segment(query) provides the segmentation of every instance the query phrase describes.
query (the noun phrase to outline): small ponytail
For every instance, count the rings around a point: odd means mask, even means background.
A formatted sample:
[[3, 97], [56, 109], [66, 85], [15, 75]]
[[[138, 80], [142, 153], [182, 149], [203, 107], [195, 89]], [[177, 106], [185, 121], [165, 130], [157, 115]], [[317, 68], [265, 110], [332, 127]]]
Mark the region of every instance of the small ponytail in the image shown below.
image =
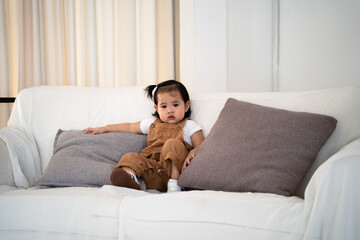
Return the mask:
[[156, 85], [150, 85], [148, 86], [144, 89], [144, 90], [148, 98], [149, 98], [154, 101], [155, 101], [154, 95], [156, 94], [153, 95], [153, 90], [158, 86]]

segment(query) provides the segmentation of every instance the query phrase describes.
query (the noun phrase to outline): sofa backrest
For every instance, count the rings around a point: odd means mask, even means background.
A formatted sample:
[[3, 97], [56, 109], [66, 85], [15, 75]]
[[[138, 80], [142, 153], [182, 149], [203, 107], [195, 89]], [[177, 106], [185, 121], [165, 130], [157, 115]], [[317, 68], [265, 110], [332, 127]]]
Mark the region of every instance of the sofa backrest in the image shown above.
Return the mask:
[[318, 155], [316, 160], [298, 188], [296, 194], [298, 196], [303, 197], [304, 192], [308, 182], [315, 171], [322, 163], [348, 143], [360, 137], [360, 86], [347, 87], [299, 92], [276, 92], [254, 93], [243, 93], [235, 92], [202, 94], [193, 98], [192, 103], [193, 119], [201, 124], [204, 130], [206, 136], [215, 122], [222, 108], [229, 97], [244, 101], [271, 107], [295, 111], [316, 113], [333, 116], [337, 119], [337, 126], [333, 134], [322, 148]]
[[[20, 129], [33, 136], [37, 144], [41, 160], [42, 172], [46, 169], [52, 155], [54, 138], [58, 129], [68, 130], [75, 129], [79, 130], [88, 127], [93, 127], [122, 122], [135, 122], [150, 117], [154, 110], [152, 102], [144, 96], [143, 87], [109, 88], [75, 87], [59, 87], [43, 86], [23, 90], [18, 95], [9, 121], [9, 125]], [[300, 92], [280, 92], [246, 93], [234, 92], [201, 94], [191, 98], [192, 108], [192, 119], [201, 124], [205, 136], [209, 133], [228, 97], [261, 105], [296, 111], [310, 112], [329, 115], [335, 117], [338, 121], [336, 130], [321, 150], [314, 164], [300, 186], [297, 195], [302, 196], [308, 182], [316, 168], [342, 147], [353, 140], [360, 137], [360, 87], [347, 87], [340, 88]]]
[[53, 145], [56, 133], [58, 129], [69, 130], [81, 130], [90, 127], [104, 126], [104, 125], [122, 122], [135, 122], [145, 118], [149, 118], [154, 109], [153, 104], [144, 94], [144, 87], [109, 88], [77, 87], [64, 86], [64, 87], [41, 86], [27, 89], [25, 89], [18, 94], [8, 125], [19, 128], [34, 138], [37, 144], [41, 160], [42, 172], [46, 169], [53, 153]]

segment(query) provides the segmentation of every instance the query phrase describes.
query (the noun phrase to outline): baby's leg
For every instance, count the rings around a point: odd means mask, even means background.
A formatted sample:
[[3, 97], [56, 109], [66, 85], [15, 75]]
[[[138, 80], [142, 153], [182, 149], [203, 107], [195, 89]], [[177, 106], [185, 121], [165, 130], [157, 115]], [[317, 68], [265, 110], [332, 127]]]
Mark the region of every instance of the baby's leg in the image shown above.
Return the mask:
[[169, 178], [173, 179], [177, 179], [175, 180], [179, 179], [180, 173], [180, 172], [176, 166], [174, 162], [175, 161], [171, 161], [172, 166], [171, 167], [171, 177]]
[[175, 179], [177, 180], [179, 178], [184, 161], [189, 152], [186, 148], [185, 144], [181, 141], [177, 139], [170, 139], [168, 140], [167, 140], [162, 148], [160, 158], [160, 162], [161, 162], [166, 165], [168, 169], [167, 169], [171, 175], [170, 177], [171, 179]]
[[143, 157], [136, 153], [128, 153], [123, 156], [120, 160], [118, 164], [117, 164], [110, 177], [110, 179], [113, 185], [136, 189], [140, 190], [141, 188], [137, 179], [138, 175], [138, 174], [143, 172], [147, 169], [146, 164], [143, 163], [147, 161]]
[[160, 163], [161, 162], [167, 166], [168, 170], [171, 175], [169, 181], [168, 179], [167, 187], [167, 191], [170, 192], [176, 192], [181, 191], [181, 187], [177, 185], [177, 179], [179, 178], [182, 167], [183, 164], [185, 159], [188, 154], [188, 151], [185, 145], [182, 141], [175, 139], [170, 139], [165, 142], [165, 143], [161, 151], [160, 159]]

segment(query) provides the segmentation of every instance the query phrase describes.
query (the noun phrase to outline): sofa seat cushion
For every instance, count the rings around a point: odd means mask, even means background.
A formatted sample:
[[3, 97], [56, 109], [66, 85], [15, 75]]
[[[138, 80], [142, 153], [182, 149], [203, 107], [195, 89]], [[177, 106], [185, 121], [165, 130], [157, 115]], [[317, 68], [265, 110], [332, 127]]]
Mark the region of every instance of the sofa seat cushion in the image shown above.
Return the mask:
[[[56, 239], [72, 239], [73, 236], [84, 236], [83, 239], [118, 239], [118, 220], [119, 208], [122, 202], [127, 196], [149, 194], [145, 192], [111, 186], [105, 186], [101, 188], [86, 188], [82, 187], [60, 188], [33, 188], [25, 190], [17, 190], [0, 193], [0, 210], [1, 214], [0, 223], [0, 239], [10, 239], [11, 236], [21, 236], [25, 235], [34, 239], [55, 239], [50, 237], [58, 236]], [[27, 233], [25, 234], [17, 234], [18, 233]]]
[[[297, 197], [285, 197], [273, 194], [255, 193], [238, 193], [215, 191], [192, 191], [167, 194], [161, 194], [136, 197], [130, 197], [124, 200], [120, 212], [120, 231], [130, 239], [188, 239], [190, 235], [192, 239], [232, 239], [236, 236], [241, 236], [242, 239], [290, 239], [301, 239], [306, 227], [306, 222], [307, 216], [304, 210], [304, 201]], [[167, 231], [154, 231], [154, 229], [167, 229]], [[177, 233], [170, 236], [169, 238], [169, 233]]]

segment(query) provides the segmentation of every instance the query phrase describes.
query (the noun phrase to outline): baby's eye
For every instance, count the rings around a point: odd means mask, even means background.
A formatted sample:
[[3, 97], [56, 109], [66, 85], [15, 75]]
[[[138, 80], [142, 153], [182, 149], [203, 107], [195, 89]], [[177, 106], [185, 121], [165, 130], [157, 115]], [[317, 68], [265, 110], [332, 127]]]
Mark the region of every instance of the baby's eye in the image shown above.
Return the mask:
[[163, 105], [160, 107], [165, 109], [166, 107], [166, 105]]
[[178, 107], [180, 105], [178, 104], [174, 104], [174, 107]]

